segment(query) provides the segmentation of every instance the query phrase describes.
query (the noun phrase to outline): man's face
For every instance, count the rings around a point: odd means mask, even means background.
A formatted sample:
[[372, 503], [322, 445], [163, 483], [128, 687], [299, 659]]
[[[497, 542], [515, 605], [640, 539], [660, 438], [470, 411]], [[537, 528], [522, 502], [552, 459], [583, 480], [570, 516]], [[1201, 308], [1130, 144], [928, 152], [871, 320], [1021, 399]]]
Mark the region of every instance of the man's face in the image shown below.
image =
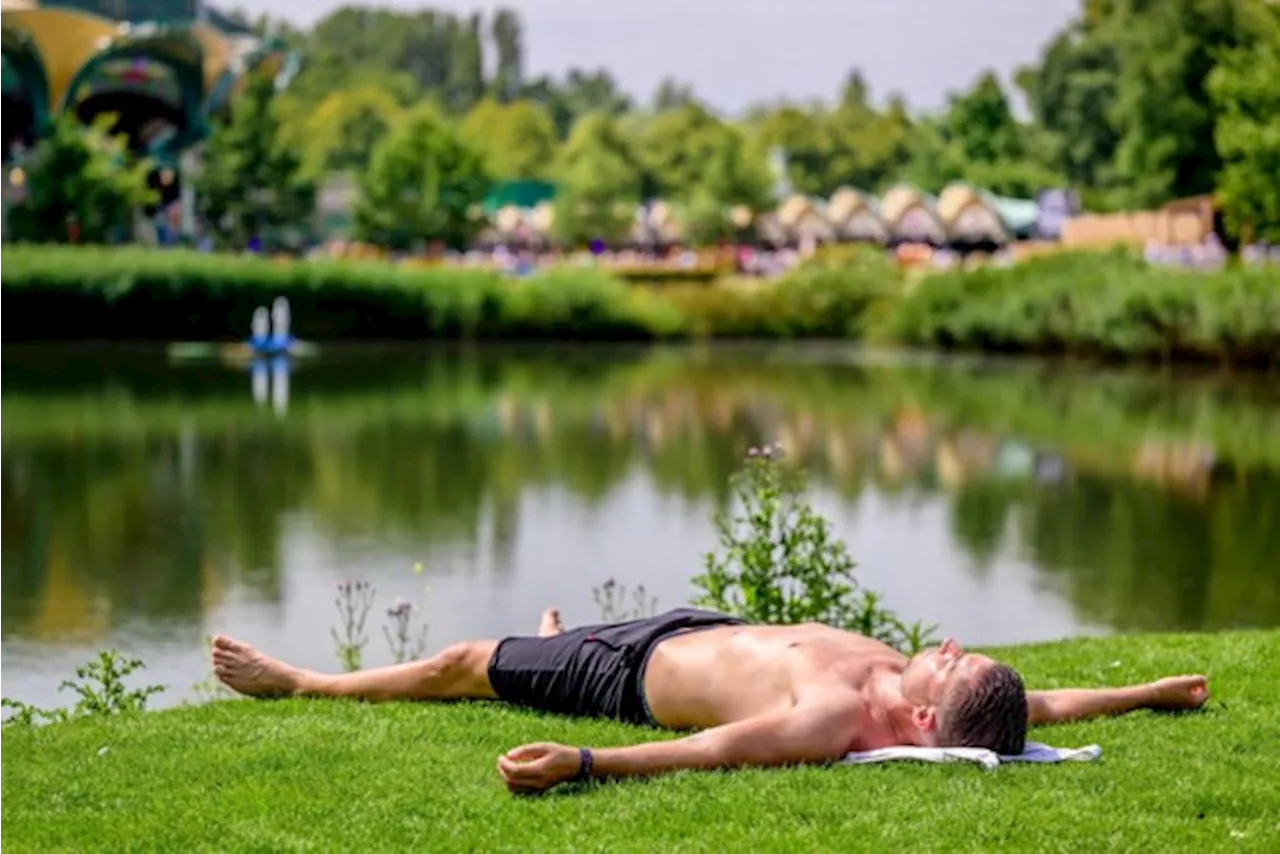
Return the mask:
[[994, 660], [982, 655], [965, 652], [955, 640], [948, 638], [939, 646], [926, 649], [911, 658], [901, 677], [901, 690], [904, 698], [917, 707], [936, 708], [951, 691], [970, 681], [995, 664]]

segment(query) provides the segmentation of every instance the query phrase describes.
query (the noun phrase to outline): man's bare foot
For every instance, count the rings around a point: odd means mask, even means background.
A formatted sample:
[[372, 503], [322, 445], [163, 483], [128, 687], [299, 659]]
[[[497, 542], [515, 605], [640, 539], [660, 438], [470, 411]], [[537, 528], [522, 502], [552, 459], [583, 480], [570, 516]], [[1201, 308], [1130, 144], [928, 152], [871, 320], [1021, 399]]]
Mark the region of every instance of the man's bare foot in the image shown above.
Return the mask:
[[264, 655], [249, 645], [225, 636], [215, 636], [212, 643], [212, 657], [215, 675], [225, 684], [239, 693], [261, 698], [286, 696], [295, 693], [299, 687], [299, 671], [279, 661]]
[[1152, 683], [1153, 697], [1149, 708], [1164, 711], [1179, 711], [1199, 709], [1208, 698], [1207, 679], [1202, 675], [1167, 677]]
[[551, 637], [563, 633], [564, 629], [560, 613], [557, 608], [549, 608], [544, 611], [542, 615], [538, 632], [539, 637]]

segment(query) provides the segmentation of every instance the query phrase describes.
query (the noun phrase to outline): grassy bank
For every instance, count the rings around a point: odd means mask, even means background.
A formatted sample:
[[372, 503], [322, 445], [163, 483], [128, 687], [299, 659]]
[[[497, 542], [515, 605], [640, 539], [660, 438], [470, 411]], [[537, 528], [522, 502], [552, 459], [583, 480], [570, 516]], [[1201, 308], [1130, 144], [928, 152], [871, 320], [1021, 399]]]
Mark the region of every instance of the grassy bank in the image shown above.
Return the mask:
[[478, 704], [444, 707], [297, 702], [236, 702], [5, 732], [10, 766], [3, 779], [11, 850], [409, 850], [453, 851], [678, 850], [1126, 850], [1156, 846], [1166, 850], [1271, 850], [1277, 833], [1274, 759], [1280, 744], [1273, 662], [1280, 656], [1280, 630], [1204, 635], [1135, 636], [1010, 648], [997, 653], [1023, 671], [1031, 687], [1118, 684], [1179, 672], [1206, 672], [1214, 694], [1206, 712], [1179, 717], [1145, 713], [1034, 732], [1033, 736], [1061, 745], [1099, 743], [1105, 751], [1100, 762], [981, 771], [969, 766], [895, 765], [680, 774], [651, 781], [563, 789], [536, 800], [509, 796], [493, 768], [497, 754], [532, 739], [610, 746], [655, 737], [653, 732], [608, 723], [573, 721]]
[[285, 262], [184, 252], [14, 246], [2, 268], [3, 295], [10, 319], [5, 340], [235, 340], [245, 337], [253, 309], [282, 294], [291, 298], [297, 334], [317, 340], [348, 339], [509, 338], [575, 340], [612, 340], [697, 337], [771, 339], [842, 338], [960, 350], [1076, 355], [1093, 358], [1273, 365], [1280, 362], [1280, 275], [1273, 269], [1237, 269], [1206, 273], [1155, 267], [1125, 253], [1062, 254], [1033, 259], [1011, 267], [907, 275], [887, 261], [883, 251], [836, 247], [778, 280], [759, 284], [660, 283], [631, 284], [598, 269], [566, 268], [515, 281], [481, 269], [399, 267], [379, 262]]

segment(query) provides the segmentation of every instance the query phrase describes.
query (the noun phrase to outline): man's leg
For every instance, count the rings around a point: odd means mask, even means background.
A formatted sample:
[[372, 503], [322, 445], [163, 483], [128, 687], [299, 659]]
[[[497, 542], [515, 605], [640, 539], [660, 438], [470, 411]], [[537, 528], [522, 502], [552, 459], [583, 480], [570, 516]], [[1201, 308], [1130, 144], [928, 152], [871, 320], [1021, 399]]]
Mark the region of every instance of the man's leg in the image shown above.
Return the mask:
[[215, 674], [225, 684], [240, 693], [256, 697], [300, 696], [359, 699], [372, 702], [399, 700], [439, 701], [465, 699], [496, 699], [486, 669], [498, 642], [491, 640], [457, 643], [424, 660], [338, 675], [323, 674], [294, 667], [267, 656], [247, 644], [228, 637], [214, 637], [212, 654]]
[[[212, 655], [215, 673], [221, 681], [240, 693], [256, 697], [302, 696], [358, 699], [374, 702], [396, 700], [440, 701], [466, 699], [497, 699], [488, 677], [488, 665], [499, 641], [489, 640], [457, 643], [424, 660], [340, 675], [328, 675], [297, 668], [263, 654], [250, 645], [225, 636], [218, 636], [213, 639]], [[548, 609], [542, 616], [538, 634], [546, 638], [563, 632], [558, 610]]]

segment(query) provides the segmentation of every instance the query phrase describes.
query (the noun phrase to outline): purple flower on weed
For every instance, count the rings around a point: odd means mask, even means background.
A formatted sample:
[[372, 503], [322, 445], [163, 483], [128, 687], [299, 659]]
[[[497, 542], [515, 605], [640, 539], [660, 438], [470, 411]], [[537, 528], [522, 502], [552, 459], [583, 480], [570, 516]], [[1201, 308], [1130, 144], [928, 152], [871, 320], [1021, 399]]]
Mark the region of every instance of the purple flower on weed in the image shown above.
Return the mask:
[[783, 450], [780, 443], [775, 442], [758, 447], [754, 446], [750, 447], [747, 454], [748, 458], [758, 458], [766, 460], [772, 460], [782, 457]]

